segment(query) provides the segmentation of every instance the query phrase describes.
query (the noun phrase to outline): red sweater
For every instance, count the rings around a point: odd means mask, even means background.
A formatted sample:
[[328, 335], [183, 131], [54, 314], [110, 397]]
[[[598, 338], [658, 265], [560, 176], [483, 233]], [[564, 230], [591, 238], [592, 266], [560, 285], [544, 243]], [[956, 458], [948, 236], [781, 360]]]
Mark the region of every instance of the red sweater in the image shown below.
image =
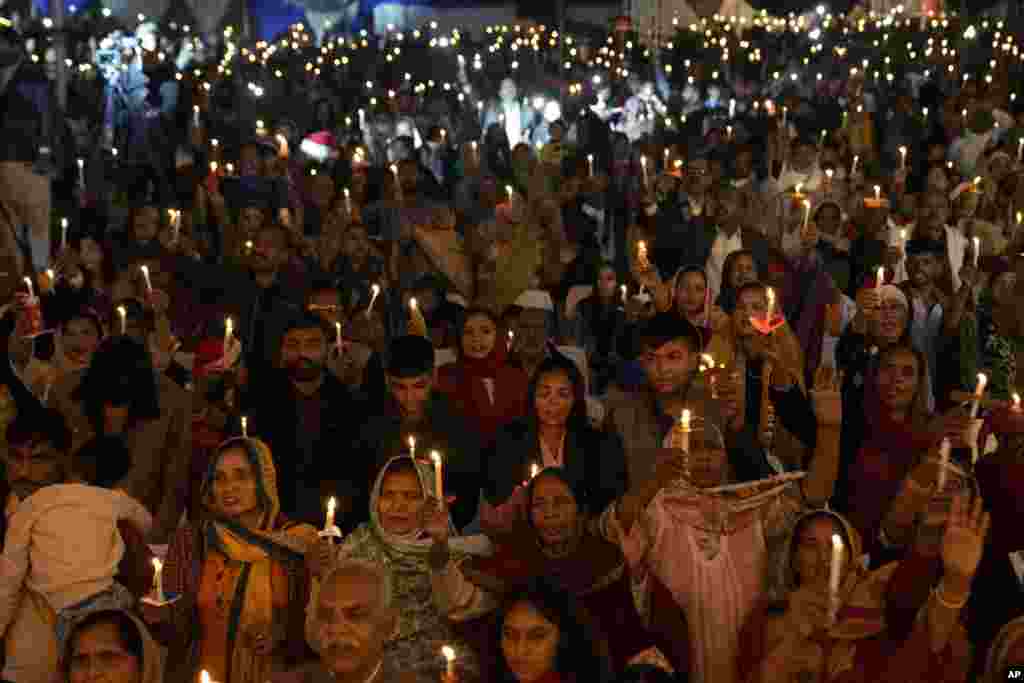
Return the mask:
[[[438, 374], [438, 388], [452, 403], [456, 411], [470, 423], [481, 437], [481, 443], [486, 446], [492, 441], [498, 428], [507, 421], [524, 416], [527, 411], [528, 378], [524, 370], [503, 364], [477, 368], [461, 358], [458, 362], [440, 367]], [[493, 401], [485, 383], [485, 379], [494, 380]]]

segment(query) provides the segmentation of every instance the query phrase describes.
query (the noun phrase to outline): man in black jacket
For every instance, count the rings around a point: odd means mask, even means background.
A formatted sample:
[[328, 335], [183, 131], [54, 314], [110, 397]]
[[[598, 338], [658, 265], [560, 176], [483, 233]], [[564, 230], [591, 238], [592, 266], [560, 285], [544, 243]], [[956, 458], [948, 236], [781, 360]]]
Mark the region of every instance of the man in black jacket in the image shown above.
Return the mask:
[[328, 350], [334, 336], [315, 315], [299, 313], [286, 324], [280, 348], [280, 367], [253, 379], [242, 401], [242, 414], [248, 418], [249, 434], [263, 439], [271, 449], [277, 470], [278, 486], [282, 512], [292, 519], [322, 527], [324, 523], [325, 503], [331, 496], [337, 499], [337, 524], [344, 530], [351, 530], [359, 522], [367, 519], [367, 510], [355, 504], [369, 490], [370, 482], [362, 476], [363, 468], [350, 466], [344, 455], [348, 449], [353, 428], [360, 423], [356, 401], [350, 391], [326, 369]]

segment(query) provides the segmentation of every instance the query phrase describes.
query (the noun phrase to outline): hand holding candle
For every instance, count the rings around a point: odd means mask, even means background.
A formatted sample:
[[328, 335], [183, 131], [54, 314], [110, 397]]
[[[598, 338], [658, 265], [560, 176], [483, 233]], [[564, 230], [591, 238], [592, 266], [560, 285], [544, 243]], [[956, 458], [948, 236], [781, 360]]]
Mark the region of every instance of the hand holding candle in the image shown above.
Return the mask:
[[241, 419], [242, 437], [248, 439], [248, 419], [246, 416], [242, 416]]
[[148, 294], [152, 294], [153, 290], [149, 272], [149, 269], [147, 265], [142, 265], [139, 267], [144, 279], [146, 289]]
[[690, 449], [691, 417], [691, 411], [685, 408], [682, 412], [680, 421], [682, 438], [682, 450], [689, 453]]
[[120, 335], [126, 335], [127, 327], [127, 309], [123, 306], [118, 306], [116, 309], [120, 319]]
[[446, 677], [449, 679], [447, 683], [451, 683], [451, 679], [455, 676], [455, 672], [456, 654], [453, 648], [447, 645], [442, 647], [442, 654], [446, 661]]

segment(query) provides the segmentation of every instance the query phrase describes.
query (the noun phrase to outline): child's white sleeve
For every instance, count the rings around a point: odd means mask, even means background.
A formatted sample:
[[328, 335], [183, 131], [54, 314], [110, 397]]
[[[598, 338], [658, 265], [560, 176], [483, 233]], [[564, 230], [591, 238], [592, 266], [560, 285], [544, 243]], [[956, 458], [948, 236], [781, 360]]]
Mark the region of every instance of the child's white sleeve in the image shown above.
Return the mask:
[[8, 528], [4, 544], [4, 550], [0, 558], [0, 636], [5, 635], [19, 602], [21, 592], [29, 567], [29, 548], [35, 519], [32, 506], [23, 502], [8, 520]]
[[153, 526], [154, 520], [152, 515], [138, 500], [119, 490], [114, 492], [117, 509], [118, 520], [123, 520], [128, 521], [138, 528], [144, 535], [148, 535]]

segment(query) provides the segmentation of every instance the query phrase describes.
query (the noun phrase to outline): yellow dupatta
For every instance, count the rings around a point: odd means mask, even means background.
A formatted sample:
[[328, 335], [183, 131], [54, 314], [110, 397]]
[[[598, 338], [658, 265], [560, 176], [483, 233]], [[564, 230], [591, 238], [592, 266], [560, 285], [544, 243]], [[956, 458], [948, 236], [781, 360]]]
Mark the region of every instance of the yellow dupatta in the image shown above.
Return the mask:
[[[277, 626], [283, 621], [275, 612], [275, 568], [283, 568], [287, 581], [288, 601], [305, 600], [300, 590], [305, 551], [318, 539], [316, 530], [309, 525], [282, 523], [275, 470], [270, 450], [265, 443], [255, 438], [231, 439], [220, 446], [204, 482], [202, 500], [211, 517], [203, 526], [203, 539], [207, 552], [214, 550], [222, 554], [230, 561], [244, 565], [236, 579], [223, 589], [229, 604], [227, 670], [224, 683], [263, 683], [274, 673], [275, 657], [257, 655], [245, 635], [251, 628], [269, 624]], [[212, 490], [213, 473], [220, 458], [226, 451], [237, 448], [244, 450], [256, 476], [258, 493], [263, 510], [263, 517], [258, 529], [248, 529], [234, 522], [216, 516]]]

